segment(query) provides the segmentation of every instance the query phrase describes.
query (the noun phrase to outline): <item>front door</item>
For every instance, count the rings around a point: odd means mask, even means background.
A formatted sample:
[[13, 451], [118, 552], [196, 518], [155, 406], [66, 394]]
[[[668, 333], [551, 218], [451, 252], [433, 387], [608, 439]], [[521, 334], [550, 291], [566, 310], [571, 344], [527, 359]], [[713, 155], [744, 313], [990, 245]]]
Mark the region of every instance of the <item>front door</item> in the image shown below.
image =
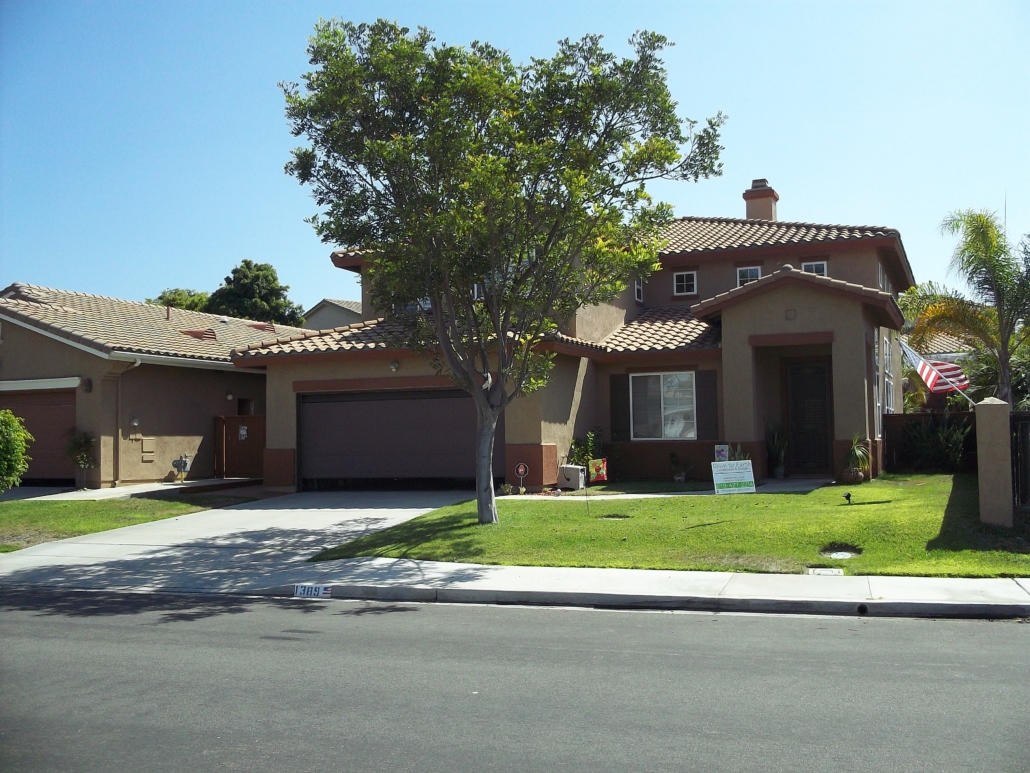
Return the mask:
[[829, 362], [811, 363], [789, 363], [787, 369], [788, 444], [787, 453], [791, 474], [823, 474], [832, 473], [831, 417], [831, 388]]

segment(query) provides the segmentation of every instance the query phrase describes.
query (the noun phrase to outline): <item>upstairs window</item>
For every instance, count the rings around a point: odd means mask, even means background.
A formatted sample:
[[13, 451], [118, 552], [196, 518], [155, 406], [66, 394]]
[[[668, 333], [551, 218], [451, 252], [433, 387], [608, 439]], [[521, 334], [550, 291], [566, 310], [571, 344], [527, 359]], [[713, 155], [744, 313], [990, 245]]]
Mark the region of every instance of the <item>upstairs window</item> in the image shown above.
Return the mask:
[[636, 279], [634, 282], [634, 297], [636, 302], [643, 303], [643, 279]]
[[878, 266], [878, 281], [879, 289], [892, 295], [894, 295], [894, 289], [889, 277], [881, 262]]
[[680, 372], [682, 373], [632, 374], [630, 380], [631, 425], [633, 439], [696, 439], [695, 372]]
[[761, 276], [761, 269], [758, 265], [753, 267], [741, 267], [737, 268], [737, 286], [741, 287], [752, 282], [758, 281]]
[[811, 262], [802, 262], [802, 272], [811, 273], [823, 277], [827, 276], [827, 265], [825, 261], [815, 261]]
[[693, 295], [697, 294], [696, 271], [688, 271], [686, 272], [678, 272], [674, 274], [674, 295]]

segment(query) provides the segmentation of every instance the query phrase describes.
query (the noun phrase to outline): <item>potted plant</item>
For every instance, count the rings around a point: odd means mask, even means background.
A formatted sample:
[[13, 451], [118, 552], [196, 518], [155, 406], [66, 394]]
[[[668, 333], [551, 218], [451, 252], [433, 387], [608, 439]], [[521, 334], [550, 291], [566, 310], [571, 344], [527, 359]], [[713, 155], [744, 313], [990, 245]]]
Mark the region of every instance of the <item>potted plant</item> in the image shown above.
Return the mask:
[[871, 463], [871, 454], [868, 440], [857, 434], [853, 437], [852, 445], [847, 454], [844, 461], [844, 468], [840, 475], [840, 482], [849, 485], [856, 485], [863, 482], [870, 471]]
[[670, 465], [673, 470], [673, 480], [676, 482], [685, 482], [687, 473], [695, 466], [685, 460], [681, 460], [675, 452], [670, 452]]
[[65, 454], [77, 465], [76, 485], [80, 488], [85, 487], [86, 470], [93, 469], [97, 467], [94, 451], [95, 447], [95, 438], [92, 433], [75, 429], [70, 431]]
[[767, 426], [766, 433], [769, 466], [773, 473], [774, 478], [780, 479], [785, 477], [785, 455], [787, 447], [787, 439], [780, 424], [772, 424]]

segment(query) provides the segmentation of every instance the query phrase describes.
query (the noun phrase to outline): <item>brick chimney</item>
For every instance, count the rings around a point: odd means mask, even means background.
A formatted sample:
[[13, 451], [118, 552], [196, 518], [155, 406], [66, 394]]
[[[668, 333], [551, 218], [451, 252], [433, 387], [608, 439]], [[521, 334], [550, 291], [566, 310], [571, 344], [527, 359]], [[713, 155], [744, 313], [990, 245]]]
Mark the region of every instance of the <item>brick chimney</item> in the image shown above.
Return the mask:
[[743, 197], [746, 203], [746, 218], [771, 221], [776, 221], [776, 203], [779, 197], [775, 190], [770, 186], [765, 178], [752, 180], [752, 187], [743, 193]]

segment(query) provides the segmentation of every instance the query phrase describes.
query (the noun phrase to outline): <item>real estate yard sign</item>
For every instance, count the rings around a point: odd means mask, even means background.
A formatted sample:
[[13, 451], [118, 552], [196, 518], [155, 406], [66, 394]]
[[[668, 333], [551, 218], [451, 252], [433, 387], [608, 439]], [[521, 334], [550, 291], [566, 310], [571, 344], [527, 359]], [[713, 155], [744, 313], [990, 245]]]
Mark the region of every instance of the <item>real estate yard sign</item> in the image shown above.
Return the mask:
[[739, 461], [712, 462], [712, 469], [716, 494], [756, 493], [751, 459]]

